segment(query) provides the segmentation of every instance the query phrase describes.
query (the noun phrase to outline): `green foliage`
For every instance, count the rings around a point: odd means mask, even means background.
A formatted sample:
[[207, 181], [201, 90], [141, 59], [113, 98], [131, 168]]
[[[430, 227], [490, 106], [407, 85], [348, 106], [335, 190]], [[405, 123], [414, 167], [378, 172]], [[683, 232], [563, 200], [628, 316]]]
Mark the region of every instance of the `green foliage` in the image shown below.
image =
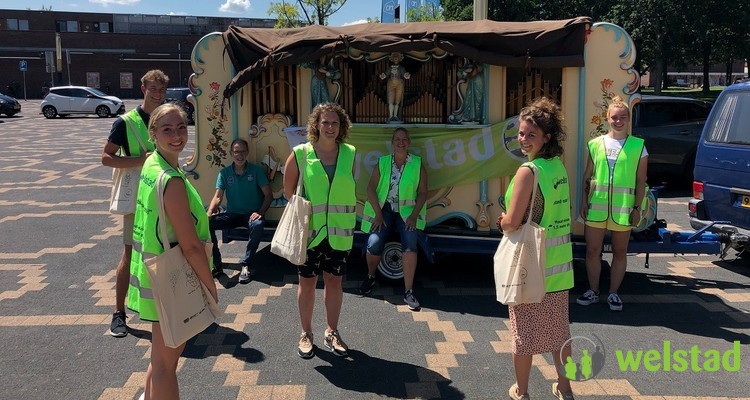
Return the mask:
[[[314, 24], [327, 25], [328, 18], [340, 9], [346, 2], [346, 0], [297, 0], [295, 4], [287, 3], [283, 0], [279, 3], [271, 3], [268, 11], [268, 15], [277, 17], [277, 21], [276, 28], [297, 27], [304, 25], [310, 25]], [[304, 15], [304, 20], [301, 16]]]
[[444, 20], [442, 11], [439, 6], [437, 6], [433, 3], [421, 4], [417, 9], [412, 8], [407, 11], [407, 21], [410, 22], [443, 21]]

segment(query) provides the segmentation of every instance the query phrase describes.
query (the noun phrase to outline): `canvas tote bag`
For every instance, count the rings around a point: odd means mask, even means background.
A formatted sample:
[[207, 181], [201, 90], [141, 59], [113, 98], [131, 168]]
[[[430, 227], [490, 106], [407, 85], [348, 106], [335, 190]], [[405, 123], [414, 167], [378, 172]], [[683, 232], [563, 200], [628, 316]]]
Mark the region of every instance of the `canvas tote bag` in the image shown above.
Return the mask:
[[[308, 237], [309, 233], [309, 222], [311, 211], [311, 203], [302, 196], [303, 187], [302, 172], [300, 169], [299, 173], [298, 184], [295, 193], [288, 202], [283, 212], [271, 242], [271, 252], [284, 258], [293, 264], [298, 265], [302, 265], [306, 262]], [[306, 165], [307, 147], [305, 147], [304, 156], [301, 165]]]
[[[172, 348], [176, 348], [212, 324], [222, 313], [210, 292], [200, 280], [182, 253], [181, 247], [177, 246], [168, 248], [163, 253], [144, 262], [148, 271], [163, 337], [166, 345]], [[167, 236], [163, 198], [165, 170], [159, 177], [157, 185], [159, 210], [159, 227], [162, 240], [169, 246]], [[204, 248], [209, 261], [211, 255], [212, 243], [206, 242]]]
[[[115, 168], [113, 171], [113, 185], [111, 193], [110, 209], [110, 213], [126, 215], [135, 213], [137, 198], [137, 192], [140, 179], [141, 167], [133, 167], [131, 168]], [[146, 152], [146, 146], [138, 133], [134, 133], [138, 141], [142, 152]], [[131, 127], [132, 132], [137, 132], [132, 126]]]
[[[545, 229], [531, 221], [531, 214], [526, 222], [516, 231], [504, 233], [500, 243], [494, 256], [494, 274], [496, 286], [496, 300], [507, 305], [512, 305], [528, 303], [540, 303], [545, 293], [545, 264], [546, 260]], [[535, 166], [531, 164], [534, 175], [533, 193], [531, 199], [532, 210], [537, 191], [538, 181], [538, 171]]]

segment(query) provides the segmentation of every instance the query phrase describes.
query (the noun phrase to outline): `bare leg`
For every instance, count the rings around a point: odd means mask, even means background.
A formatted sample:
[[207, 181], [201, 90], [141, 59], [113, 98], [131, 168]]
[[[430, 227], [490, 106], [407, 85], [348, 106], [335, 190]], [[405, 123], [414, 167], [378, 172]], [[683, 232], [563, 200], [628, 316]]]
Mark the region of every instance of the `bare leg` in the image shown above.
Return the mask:
[[599, 293], [599, 287], [601, 268], [601, 255], [604, 237], [606, 232], [605, 229], [594, 228], [586, 225], [585, 230], [586, 252], [586, 269], [590, 288]]
[[124, 250], [119, 263], [116, 268], [116, 284], [115, 288], [116, 292], [116, 312], [125, 311], [125, 300], [128, 289], [130, 277], [130, 267], [132, 251], [132, 245], [125, 245]]
[[318, 278], [317, 276], [309, 278], [299, 276], [299, 283], [297, 296], [298, 298], [298, 304], [302, 330], [305, 332], [312, 332], [312, 321], [315, 299], [315, 289]]
[[146, 390], [145, 400], [155, 399], [174, 400], [179, 400], [179, 391], [176, 373], [177, 365], [181, 354], [184, 349], [185, 344], [173, 349], [165, 345], [159, 323], [152, 323], [152, 338], [151, 361], [147, 373]]
[[327, 331], [329, 331], [337, 329], [343, 300], [342, 276], [336, 276], [327, 272], [323, 272], [324, 284], [324, 301], [326, 310], [327, 324]]
[[513, 363], [519, 394], [523, 395], [528, 392], [528, 386], [530, 375], [531, 368], [532, 364], [532, 355], [522, 355], [512, 354]]
[[610, 293], [617, 293], [626, 273], [627, 263], [627, 249], [630, 236], [630, 231], [625, 231], [623, 232], [612, 232], [612, 247], [613, 257], [611, 267], [611, 272]]
[[413, 283], [416, 270], [417, 262], [417, 253], [413, 251], [408, 251], [403, 253], [402, 258], [402, 262], [404, 274], [404, 280], [405, 290], [407, 291], [413, 288]]
[[368, 267], [368, 275], [373, 276], [375, 276], [378, 264], [380, 263], [382, 256], [380, 255], [372, 255], [369, 253], [366, 254], [366, 259]]

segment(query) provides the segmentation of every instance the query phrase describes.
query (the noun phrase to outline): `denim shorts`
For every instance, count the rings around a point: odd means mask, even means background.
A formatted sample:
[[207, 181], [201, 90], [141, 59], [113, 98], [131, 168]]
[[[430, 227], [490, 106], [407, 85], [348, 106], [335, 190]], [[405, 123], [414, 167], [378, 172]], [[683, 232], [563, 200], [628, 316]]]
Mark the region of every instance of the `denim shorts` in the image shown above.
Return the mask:
[[376, 256], [382, 255], [385, 243], [387, 242], [391, 232], [398, 232], [399, 234], [403, 252], [417, 252], [418, 230], [408, 231], [405, 222], [399, 213], [392, 211], [390, 204], [386, 202], [382, 210], [384, 225], [380, 230], [371, 232], [368, 238], [367, 245], [367, 253]]

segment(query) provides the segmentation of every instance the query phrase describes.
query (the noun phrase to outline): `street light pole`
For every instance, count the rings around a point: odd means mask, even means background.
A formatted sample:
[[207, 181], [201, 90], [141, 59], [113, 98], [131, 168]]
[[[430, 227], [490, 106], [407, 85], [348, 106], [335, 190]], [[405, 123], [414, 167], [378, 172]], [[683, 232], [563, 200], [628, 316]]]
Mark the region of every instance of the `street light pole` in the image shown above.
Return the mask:
[[182, 82], [181, 73], [182, 75], [181, 66], [181, 43], [178, 43], [178, 74], [179, 80], [178, 80], [180, 88], [181, 86], [182, 88]]

